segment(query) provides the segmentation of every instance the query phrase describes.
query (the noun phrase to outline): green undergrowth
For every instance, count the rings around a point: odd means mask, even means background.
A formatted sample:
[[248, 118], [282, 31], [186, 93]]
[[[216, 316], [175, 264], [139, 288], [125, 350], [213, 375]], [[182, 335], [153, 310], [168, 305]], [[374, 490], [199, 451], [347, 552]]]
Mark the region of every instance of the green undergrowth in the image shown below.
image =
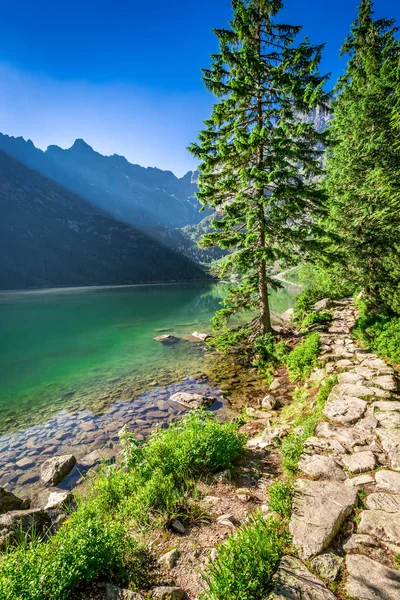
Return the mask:
[[297, 467], [306, 439], [314, 434], [316, 426], [322, 417], [322, 412], [332, 387], [336, 384], [337, 378], [333, 377], [326, 381], [320, 389], [311, 403], [309, 395], [309, 390], [304, 388], [298, 388], [293, 395], [293, 402], [282, 410], [281, 417], [282, 423], [287, 422], [295, 429], [292, 433], [283, 439], [281, 448], [282, 454], [282, 464], [285, 472], [289, 477], [293, 477], [297, 471]]
[[311, 311], [304, 317], [299, 328], [303, 331], [312, 326], [312, 325], [325, 324], [330, 323], [333, 319], [333, 315], [329, 312], [322, 312], [316, 313], [318, 312]]
[[282, 555], [288, 550], [290, 543], [290, 537], [287, 532], [285, 525], [281, 520], [270, 517], [265, 520], [260, 511], [251, 516], [248, 524], [232, 535], [224, 542], [218, 546], [218, 556], [206, 569], [202, 575], [208, 590], [201, 596], [201, 600], [262, 600], [270, 589], [272, 576]]
[[286, 363], [290, 379], [293, 381], [297, 381], [301, 379], [306, 379], [310, 374], [313, 367], [317, 365], [320, 346], [320, 338], [319, 333], [315, 332], [308, 335], [304, 340], [304, 341], [294, 348], [286, 358]]
[[385, 316], [387, 315], [377, 315], [368, 316], [364, 310], [361, 310], [355, 326], [352, 331], [353, 336], [365, 347], [382, 357], [396, 363], [400, 363], [400, 318]]
[[106, 467], [95, 477], [87, 499], [78, 503], [77, 510], [55, 535], [47, 541], [34, 540], [8, 550], [0, 561], [0, 600], [66, 600], [80, 583], [93, 581], [100, 577], [104, 580], [127, 584], [133, 589], [138, 588], [143, 577], [147, 577], [143, 564], [143, 549], [138, 542], [140, 531], [165, 525], [178, 515], [183, 521], [200, 520], [205, 516], [196, 503], [196, 480], [231, 466], [241, 455], [246, 438], [237, 432], [238, 423], [219, 423], [211, 413], [199, 409], [188, 414], [165, 430], [157, 429], [145, 444], [139, 445], [131, 434], [124, 429], [122, 437], [124, 465]]
[[268, 506], [270, 510], [278, 514], [287, 521], [290, 519], [292, 508], [292, 486], [286, 481], [276, 480], [273, 485], [268, 488], [269, 500]]

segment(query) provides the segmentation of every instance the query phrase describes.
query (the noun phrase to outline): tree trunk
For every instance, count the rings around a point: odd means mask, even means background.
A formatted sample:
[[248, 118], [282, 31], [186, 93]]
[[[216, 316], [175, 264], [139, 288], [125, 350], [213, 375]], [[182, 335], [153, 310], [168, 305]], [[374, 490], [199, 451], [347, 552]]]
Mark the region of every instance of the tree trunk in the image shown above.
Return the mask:
[[[262, 335], [273, 332], [271, 324], [271, 319], [269, 305], [269, 297], [266, 270], [266, 262], [264, 258], [259, 262], [258, 271], [259, 305], [261, 331]], [[266, 244], [265, 235], [265, 223], [264, 200], [265, 189], [261, 189], [258, 196], [259, 210], [259, 220], [258, 224], [259, 232], [258, 246], [264, 250]], [[263, 124], [262, 101], [262, 84], [260, 80], [258, 83], [257, 114], [257, 122], [261, 130]], [[257, 163], [260, 169], [263, 167], [264, 157], [264, 149], [262, 144], [260, 144], [257, 153]], [[261, 55], [261, 21], [259, 18], [256, 36], [258, 45], [258, 51], [260, 57]]]

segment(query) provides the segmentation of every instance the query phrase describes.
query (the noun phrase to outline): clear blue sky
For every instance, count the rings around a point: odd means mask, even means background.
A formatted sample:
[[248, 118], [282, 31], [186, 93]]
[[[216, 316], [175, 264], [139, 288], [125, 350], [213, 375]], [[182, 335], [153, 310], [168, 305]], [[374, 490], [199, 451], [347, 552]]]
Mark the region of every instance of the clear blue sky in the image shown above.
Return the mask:
[[[209, 116], [213, 96], [204, 90], [200, 77], [200, 68], [209, 66], [209, 54], [216, 50], [216, 41], [210, 29], [226, 25], [231, 15], [230, 1], [226, 0], [155, 0], [151, 2], [129, 0], [2, 0], [0, 30], [0, 132], [31, 138], [37, 146], [44, 149], [51, 143], [68, 148], [77, 137], [82, 137], [97, 150], [106, 154], [124, 154], [130, 161], [172, 170], [179, 176], [196, 165], [185, 148], [195, 138], [203, 120]], [[359, 0], [336, 0], [329, 2], [318, 0], [287, 0], [281, 19], [294, 24], [301, 24], [313, 43], [327, 42], [322, 69], [332, 72], [332, 82], [343, 68], [339, 58], [339, 49], [355, 16]], [[375, 6], [377, 16], [395, 17], [400, 25], [400, 0], [377, 0]]]

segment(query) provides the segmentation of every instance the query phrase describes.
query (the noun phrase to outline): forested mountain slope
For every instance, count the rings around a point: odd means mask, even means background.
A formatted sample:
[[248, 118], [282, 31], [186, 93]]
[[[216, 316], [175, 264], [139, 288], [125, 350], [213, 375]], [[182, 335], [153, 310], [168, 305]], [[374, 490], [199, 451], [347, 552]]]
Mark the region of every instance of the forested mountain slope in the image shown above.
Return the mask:
[[43, 287], [118, 284], [179, 280], [192, 280], [206, 277], [205, 273], [194, 263], [135, 228], [119, 221], [95, 208], [87, 201], [51, 180], [28, 168], [20, 162], [0, 151], [0, 289], [38, 288]]

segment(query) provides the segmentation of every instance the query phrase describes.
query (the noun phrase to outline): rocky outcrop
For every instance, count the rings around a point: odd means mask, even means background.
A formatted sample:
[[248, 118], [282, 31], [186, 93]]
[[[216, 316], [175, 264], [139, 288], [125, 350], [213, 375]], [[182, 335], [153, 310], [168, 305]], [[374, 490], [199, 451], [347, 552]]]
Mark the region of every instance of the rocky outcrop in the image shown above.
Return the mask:
[[9, 511], [25, 509], [29, 508], [30, 503], [29, 500], [22, 499], [10, 492], [5, 489], [0, 487], [0, 515]]
[[41, 480], [46, 485], [56, 486], [58, 484], [69, 474], [76, 463], [76, 458], [71, 454], [68, 455], [58, 456], [49, 459], [44, 462], [41, 467]]
[[30, 509], [21, 511], [12, 511], [0, 516], [0, 550], [4, 550], [9, 545], [15, 542], [17, 536], [22, 533], [24, 535], [32, 533], [36, 536], [45, 532], [51, 526], [51, 520], [47, 512], [41, 509]]

